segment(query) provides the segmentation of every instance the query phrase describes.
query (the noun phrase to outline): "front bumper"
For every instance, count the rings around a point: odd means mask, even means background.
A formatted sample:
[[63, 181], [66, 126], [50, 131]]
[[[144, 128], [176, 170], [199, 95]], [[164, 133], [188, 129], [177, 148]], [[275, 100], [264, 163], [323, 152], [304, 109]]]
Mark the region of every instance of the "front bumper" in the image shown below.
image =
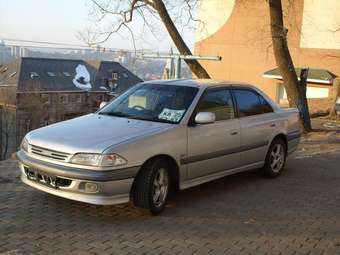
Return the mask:
[[[17, 156], [21, 173], [21, 180], [28, 185], [39, 190], [58, 196], [73, 200], [100, 205], [108, 205], [124, 203], [130, 201], [130, 191], [135, 177], [140, 167], [135, 167], [103, 171], [88, 170], [58, 165], [46, 162], [30, 157], [24, 151], [18, 151]], [[90, 191], [87, 187], [91, 187]]]

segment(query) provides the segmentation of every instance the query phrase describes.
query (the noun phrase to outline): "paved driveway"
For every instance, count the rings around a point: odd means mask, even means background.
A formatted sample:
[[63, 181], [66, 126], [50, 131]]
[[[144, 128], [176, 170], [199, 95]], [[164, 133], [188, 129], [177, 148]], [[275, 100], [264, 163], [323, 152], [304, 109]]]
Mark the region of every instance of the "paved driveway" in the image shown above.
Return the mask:
[[16, 160], [3, 162], [0, 167], [0, 254], [143, 254], [326, 254], [340, 254], [340, 153], [332, 151], [332, 153], [307, 155], [306, 153], [291, 156], [282, 177], [275, 179], [263, 179], [258, 177], [255, 172], [250, 172], [228, 177], [181, 192], [172, 201], [161, 216], [152, 217], [137, 210], [131, 205], [111, 206], [95, 206], [67, 200], [42, 193], [25, 186], [19, 182]]

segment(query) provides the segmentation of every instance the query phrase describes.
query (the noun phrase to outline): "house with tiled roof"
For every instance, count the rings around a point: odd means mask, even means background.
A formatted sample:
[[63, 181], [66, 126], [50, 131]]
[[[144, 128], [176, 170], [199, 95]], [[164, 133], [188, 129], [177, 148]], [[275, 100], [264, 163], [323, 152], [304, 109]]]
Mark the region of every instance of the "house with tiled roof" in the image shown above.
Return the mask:
[[117, 62], [105, 61], [88, 61], [72, 59], [27, 58], [23, 57], [7, 65], [1, 65], [0, 71], [0, 159], [7, 157], [16, 150], [25, 134], [29, 131], [40, 127], [79, 116], [96, 111], [101, 101], [108, 101], [115, 95], [122, 93], [135, 84], [142, 81], [141, 79]]

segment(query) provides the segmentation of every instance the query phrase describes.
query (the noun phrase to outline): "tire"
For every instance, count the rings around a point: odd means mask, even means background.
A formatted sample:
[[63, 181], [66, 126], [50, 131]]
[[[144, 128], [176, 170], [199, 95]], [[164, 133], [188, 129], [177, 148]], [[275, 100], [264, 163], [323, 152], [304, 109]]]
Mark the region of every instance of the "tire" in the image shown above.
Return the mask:
[[262, 175], [266, 177], [273, 178], [279, 176], [284, 168], [287, 156], [287, 148], [286, 143], [282, 140], [284, 139], [277, 138], [275, 139], [274, 139], [269, 148], [265, 159], [265, 163], [263, 167], [260, 171]]
[[168, 198], [170, 187], [169, 164], [165, 161], [161, 159], [157, 159], [151, 161], [144, 166], [143, 167], [138, 175], [134, 185], [133, 198], [134, 205], [137, 207], [149, 210], [152, 215], [157, 215], [161, 213], [164, 209]]

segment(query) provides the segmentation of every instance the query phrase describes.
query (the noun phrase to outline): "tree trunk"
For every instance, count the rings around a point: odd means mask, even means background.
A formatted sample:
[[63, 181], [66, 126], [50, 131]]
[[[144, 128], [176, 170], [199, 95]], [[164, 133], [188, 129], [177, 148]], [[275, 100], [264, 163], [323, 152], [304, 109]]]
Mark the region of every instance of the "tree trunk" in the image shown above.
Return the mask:
[[281, 74], [283, 79], [283, 83], [286, 90], [289, 103], [290, 107], [297, 107], [300, 113], [303, 126], [305, 132], [309, 132], [311, 129], [309, 111], [305, 112], [306, 106], [303, 104], [307, 104], [306, 93], [306, 89], [303, 88], [299, 89], [299, 85], [298, 78], [296, 74], [293, 62], [289, 50], [287, 40], [287, 30], [284, 26], [283, 19], [283, 12], [281, 0], [269, 0], [270, 22], [273, 45], [274, 54], [276, 62]]
[[329, 117], [335, 117], [337, 115], [335, 107], [337, 99], [340, 97], [340, 79], [338, 78], [336, 78], [333, 82], [333, 86], [334, 96], [330, 112]]
[[308, 101], [306, 96], [307, 86], [307, 79], [309, 71], [309, 69], [302, 69], [301, 71], [300, 78], [300, 82], [297, 88], [298, 88], [299, 95], [298, 102], [298, 108], [301, 114], [302, 121], [306, 130], [307, 128], [307, 131], [311, 131], [311, 123], [309, 113]]
[[[184, 41], [182, 37], [178, 31], [169, 14], [162, 0], [154, 0], [153, 3], [154, 8], [155, 8], [158, 13], [168, 32], [179, 52], [183, 55], [192, 55], [192, 53]], [[201, 65], [197, 60], [185, 60], [185, 61], [188, 65], [191, 71], [199, 78], [210, 78], [209, 74], [207, 72]]]
[[8, 148], [9, 144], [8, 145], [9, 141], [9, 135], [6, 131], [5, 136], [4, 151], [2, 156], [2, 160], [5, 160], [7, 157]]

